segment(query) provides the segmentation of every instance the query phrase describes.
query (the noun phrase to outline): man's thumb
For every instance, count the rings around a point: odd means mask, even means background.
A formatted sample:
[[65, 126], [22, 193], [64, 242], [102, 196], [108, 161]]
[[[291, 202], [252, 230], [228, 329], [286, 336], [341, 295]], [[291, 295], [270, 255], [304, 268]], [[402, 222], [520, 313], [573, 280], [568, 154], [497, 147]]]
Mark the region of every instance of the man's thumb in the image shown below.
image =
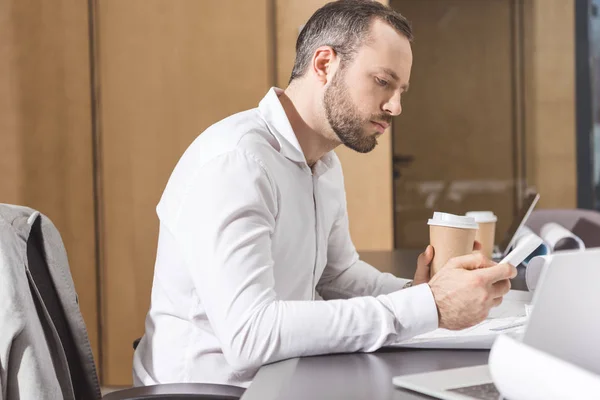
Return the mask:
[[418, 265], [422, 267], [425, 267], [430, 265], [432, 261], [433, 257], [434, 250], [432, 246], [428, 245], [424, 252], [419, 255], [418, 260]]

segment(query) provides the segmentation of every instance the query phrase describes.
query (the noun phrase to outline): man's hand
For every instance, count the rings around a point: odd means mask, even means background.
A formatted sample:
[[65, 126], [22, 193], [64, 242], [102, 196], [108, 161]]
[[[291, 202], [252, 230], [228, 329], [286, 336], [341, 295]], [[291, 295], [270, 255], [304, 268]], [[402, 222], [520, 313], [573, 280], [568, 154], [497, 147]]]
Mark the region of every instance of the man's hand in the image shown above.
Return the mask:
[[424, 252], [419, 255], [417, 261], [417, 266], [415, 274], [413, 281], [413, 286], [424, 283], [428, 283], [430, 279], [430, 266], [433, 259], [434, 251], [432, 246], [428, 245]]
[[[433, 259], [434, 254], [434, 250], [432, 246], [428, 245], [424, 252], [420, 254], [417, 260], [417, 266], [415, 274], [413, 281], [413, 286], [424, 283], [428, 283], [430, 279], [430, 266]], [[481, 250], [482, 246], [480, 242], [474, 241], [473, 251]]]
[[507, 264], [496, 264], [479, 254], [472, 254], [451, 259], [429, 282], [438, 310], [439, 320], [439, 327], [454, 330], [463, 329], [474, 325], [484, 320], [488, 315], [491, 308], [500, 305], [502, 298], [510, 289], [510, 278], [516, 277], [517, 271], [514, 266]]

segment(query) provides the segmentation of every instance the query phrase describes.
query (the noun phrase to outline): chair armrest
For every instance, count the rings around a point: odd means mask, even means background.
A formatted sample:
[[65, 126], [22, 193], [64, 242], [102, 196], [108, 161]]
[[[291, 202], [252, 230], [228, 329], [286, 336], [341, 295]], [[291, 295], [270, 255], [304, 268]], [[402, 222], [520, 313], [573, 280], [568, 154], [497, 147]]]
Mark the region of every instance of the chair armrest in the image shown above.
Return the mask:
[[238, 400], [243, 394], [245, 389], [240, 387], [227, 385], [198, 383], [178, 383], [174, 384], [165, 384], [137, 387], [116, 391], [108, 394], [101, 399], [104, 400], [157, 400], [161, 399], [180, 400]]

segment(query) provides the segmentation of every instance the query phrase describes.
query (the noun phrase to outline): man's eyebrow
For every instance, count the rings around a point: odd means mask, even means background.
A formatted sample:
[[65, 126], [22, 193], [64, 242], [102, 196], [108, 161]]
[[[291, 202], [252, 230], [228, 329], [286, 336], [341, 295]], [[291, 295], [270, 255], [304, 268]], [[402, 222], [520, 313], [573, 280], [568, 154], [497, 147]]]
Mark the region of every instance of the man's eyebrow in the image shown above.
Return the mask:
[[388, 68], [382, 68], [382, 71], [387, 74], [391, 76], [394, 80], [399, 80], [398, 75], [392, 70]]

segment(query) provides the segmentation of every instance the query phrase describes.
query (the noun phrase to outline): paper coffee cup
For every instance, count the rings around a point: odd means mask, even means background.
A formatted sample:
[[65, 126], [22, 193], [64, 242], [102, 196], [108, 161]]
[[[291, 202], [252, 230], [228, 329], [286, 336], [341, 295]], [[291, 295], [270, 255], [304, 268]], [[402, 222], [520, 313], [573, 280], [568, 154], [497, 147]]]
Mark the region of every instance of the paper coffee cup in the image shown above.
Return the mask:
[[472, 217], [478, 225], [479, 228], [474, 239], [482, 244], [481, 254], [482, 253], [488, 258], [492, 258], [495, 241], [495, 234], [497, 217], [492, 211], [472, 211], [466, 213], [466, 216]]
[[472, 253], [474, 241], [478, 226], [473, 217], [461, 216], [439, 212], [434, 212], [433, 218], [429, 219], [428, 224], [430, 228], [430, 243], [434, 249], [434, 257], [431, 266], [431, 276], [438, 272], [447, 262], [451, 258], [460, 256]]

